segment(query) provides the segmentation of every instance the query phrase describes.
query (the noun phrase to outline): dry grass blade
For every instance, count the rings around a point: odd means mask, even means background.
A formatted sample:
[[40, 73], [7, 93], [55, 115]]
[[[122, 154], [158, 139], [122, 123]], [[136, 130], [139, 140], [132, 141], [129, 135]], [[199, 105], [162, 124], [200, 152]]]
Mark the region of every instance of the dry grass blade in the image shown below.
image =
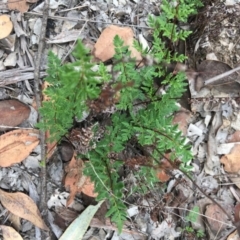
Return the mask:
[[32, 223], [36, 226], [44, 230], [48, 230], [48, 228], [41, 217], [40, 213], [36, 205], [32, 199], [26, 195], [20, 192], [14, 193], [8, 193], [2, 190], [0, 190], [0, 200], [3, 206], [12, 213], [31, 222]]

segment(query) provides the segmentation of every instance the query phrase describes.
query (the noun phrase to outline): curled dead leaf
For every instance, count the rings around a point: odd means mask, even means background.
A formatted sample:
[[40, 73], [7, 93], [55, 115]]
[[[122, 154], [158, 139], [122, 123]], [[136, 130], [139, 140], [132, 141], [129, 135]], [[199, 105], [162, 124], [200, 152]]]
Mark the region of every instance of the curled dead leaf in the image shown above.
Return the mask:
[[23, 239], [19, 233], [13, 228], [8, 226], [2, 225], [0, 225], [0, 229], [2, 230], [3, 239], [6, 240], [23, 240]]
[[6, 100], [0, 101], [0, 113], [1, 111], [0, 120], [0, 125], [12, 127], [14, 127], [20, 124], [24, 121], [27, 120], [30, 114], [30, 107], [25, 104], [17, 100], [13, 99], [9, 100]]
[[16, 163], [18, 163], [24, 160], [38, 144], [39, 142], [39, 137], [38, 139], [39, 134], [38, 130], [30, 129], [19, 129], [17, 130], [11, 131], [0, 136], [0, 167], [8, 167]]
[[42, 219], [39, 211], [36, 205], [32, 199], [28, 196], [20, 192], [13, 193], [9, 193], [2, 190], [0, 190], [0, 200], [3, 206], [12, 213], [31, 222], [32, 223], [36, 226], [44, 230], [48, 230], [48, 228]]
[[66, 189], [70, 191], [70, 194], [67, 200], [67, 206], [69, 206], [73, 201], [76, 194], [79, 193], [83, 192], [87, 195], [91, 197], [95, 197], [98, 196], [94, 192], [94, 187], [93, 183], [91, 183], [89, 178], [83, 175], [83, 161], [80, 159], [76, 159], [76, 158], [75, 154], [72, 159], [69, 163], [65, 168], [66, 174], [65, 181], [64, 186], [65, 184]]
[[1, 15], [0, 18], [0, 39], [2, 39], [6, 37], [11, 33], [13, 28], [13, 24], [11, 20], [10, 21], [10, 16], [6, 15]]

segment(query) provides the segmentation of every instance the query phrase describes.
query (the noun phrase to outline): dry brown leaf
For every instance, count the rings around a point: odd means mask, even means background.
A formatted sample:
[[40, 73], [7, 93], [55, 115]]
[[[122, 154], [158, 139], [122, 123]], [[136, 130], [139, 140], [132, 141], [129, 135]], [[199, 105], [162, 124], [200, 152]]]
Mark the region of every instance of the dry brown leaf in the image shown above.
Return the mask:
[[94, 49], [93, 53], [96, 59], [98, 59], [104, 62], [110, 59], [114, 56], [115, 52], [113, 42], [114, 37], [117, 35], [124, 41], [125, 46], [129, 46], [129, 50], [132, 52], [131, 57], [136, 58], [137, 61], [141, 61], [142, 58], [140, 53], [133, 47], [134, 35], [134, 34], [131, 28], [127, 27], [120, 27], [112, 25], [104, 29], [96, 43]]
[[[213, 233], [215, 234], [221, 232], [221, 230], [223, 230], [225, 226], [224, 223], [227, 222], [227, 217], [225, 213], [223, 213], [221, 209], [215, 204], [211, 204], [206, 207], [206, 213], [205, 211], [206, 218]], [[217, 221], [214, 220], [216, 219]]]
[[39, 137], [39, 131], [34, 129], [30, 130], [23, 129], [19, 129], [17, 130], [11, 131], [0, 136], [0, 167], [8, 167], [16, 163], [18, 163], [24, 160], [38, 144], [39, 142], [38, 135]]
[[[85, 176], [83, 174], [83, 161], [80, 159], [76, 159], [76, 158], [75, 154], [72, 159], [69, 163], [65, 168], [66, 174], [65, 181], [64, 186], [65, 184], [66, 189], [70, 191], [70, 194], [67, 200], [67, 206], [68, 206], [73, 202], [74, 198], [77, 193], [81, 193], [83, 189], [87, 192], [86, 195], [90, 194], [94, 194], [88, 196], [95, 197], [96, 195], [93, 191], [94, 187], [93, 184], [90, 184], [90, 180]], [[85, 187], [83, 186], [87, 184]]]
[[79, 215], [79, 212], [76, 212], [75, 210], [62, 206], [64, 207], [56, 206], [55, 208], [55, 212], [63, 219], [66, 221], [71, 222]]
[[6, 37], [11, 33], [13, 28], [13, 24], [11, 20], [10, 21], [10, 16], [6, 15], [1, 15], [0, 18], [0, 39], [2, 39]]
[[94, 192], [95, 188], [94, 187], [94, 183], [92, 182], [91, 181], [89, 177], [87, 177], [83, 187], [82, 188], [82, 192], [86, 195], [90, 196], [91, 197], [96, 197], [97, 195], [98, 194]]
[[167, 182], [171, 177], [171, 176], [167, 174], [165, 170], [161, 169], [158, 169], [157, 172], [157, 178], [162, 182]]
[[8, 0], [8, 1], [7, 5], [9, 10], [17, 10], [23, 13], [28, 11], [29, 7], [29, 4], [25, 1], [27, 0]]
[[28, 119], [31, 109], [25, 104], [17, 100], [11, 99], [13, 100], [6, 100], [0, 101], [0, 113], [1, 111], [0, 120], [0, 125], [14, 127], [20, 124], [24, 121]]
[[82, 190], [82, 187], [85, 181], [85, 179], [83, 176], [83, 162], [81, 159], [77, 160], [75, 154], [74, 155], [69, 163], [65, 168], [66, 175], [65, 180], [65, 184], [66, 189], [70, 191], [70, 194], [67, 201], [67, 206], [69, 206], [73, 201], [76, 194]]
[[45, 224], [41, 217], [40, 213], [36, 205], [32, 199], [28, 196], [20, 192], [13, 193], [9, 193], [2, 190], [0, 190], [0, 200], [2, 204], [7, 210], [16, 215], [29, 221], [35, 225], [36, 226], [44, 230], [48, 230], [48, 228]]
[[23, 240], [23, 239], [19, 233], [13, 228], [8, 226], [2, 225], [0, 225], [0, 228], [2, 232], [3, 238], [5, 240]]
[[[172, 176], [168, 174], [168, 171], [173, 169], [171, 164], [165, 159], [162, 159], [159, 167], [157, 170], [157, 178], [162, 182], [167, 182], [171, 177]], [[165, 155], [168, 159], [170, 158], [170, 154], [168, 153], [165, 154]]]
[[226, 172], [233, 173], [238, 173], [240, 170], [240, 163], [239, 159], [240, 153], [240, 145], [238, 144], [236, 144], [232, 149], [230, 153], [223, 156], [220, 160], [223, 165], [224, 163], [224, 168]]

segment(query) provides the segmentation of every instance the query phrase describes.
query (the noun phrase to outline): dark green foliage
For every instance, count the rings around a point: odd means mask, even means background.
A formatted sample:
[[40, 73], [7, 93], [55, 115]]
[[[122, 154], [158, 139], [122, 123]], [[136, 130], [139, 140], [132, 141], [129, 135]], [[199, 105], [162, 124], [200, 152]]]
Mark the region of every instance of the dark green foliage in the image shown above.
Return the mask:
[[[85, 174], [90, 176], [95, 185], [95, 189], [98, 193], [97, 200], [108, 199], [110, 206], [107, 216], [116, 223], [120, 232], [127, 217], [123, 191], [124, 186], [118, 174], [118, 170], [123, 164], [122, 159], [112, 159], [109, 154], [122, 152], [130, 140], [134, 139], [143, 148], [151, 145], [150, 157], [152, 166], [158, 166], [160, 160], [166, 151], [171, 150], [170, 160], [180, 159], [182, 163], [181, 168], [188, 172], [187, 164], [191, 159], [191, 152], [185, 143], [185, 139], [179, 131], [177, 127], [172, 124], [173, 113], [178, 109], [175, 99], [180, 97], [185, 90], [185, 75], [182, 71], [177, 74], [167, 73], [166, 64], [174, 62], [183, 62], [186, 56], [170, 52], [165, 41], [175, 42], [180, 39], [185, 39], [191, 32], [178, 29], [176, 22], [181, 21], [186, 22], [188, 16], [196, 12], [196, 6], [201, 5], [198, 0], [191, 1], [187, 0], [174, 1], [177, 5], [173, 8], [173, 2], [164, 0], [161, 8], [163, 12], [159, 17], [149, 17], [149, 25], [154, 29], [152, 47], [149, 53], [136, 41], [134, 46], [141, 52], [143, 56], [147, 56], [154, 60], [152, 65], [142, 67], [137, 69], [135, 59], [131, 59], [131, 53], [117, 35], [114, 40], [115, 50], [113, 76], [108, 73], [104, 65], [100, 64], [98, 71], [94, 72], [87, 51], [79, 40], [74, 55], [77, 60], [73, 63], [69, 63], [61, 66], [59, 60], [53, 53], [49, 53], [49, 64], [47, 81], [52, 85], [45, 90], [45, 94], [50, 97], [50, 101], [44, 102], [41, 111], [43, 120], [38, 126], [45, 130], [50, 130], [52, 140], [59, 140], [72, 125], [74, 116], [81, 119], [85, 111], [89, 111], [87, 101], [98, 98], [102, 87], [101, 83], [106, 82], [111, 83], [112, 88], [120, 86], [120, 98], [116, 105], [117, 111], [111, 116], [111, 125], [106, 127], [105, 135], [95, 147], [85, 155], [89, 160], [85, 167]], [[146, 179], [146, 186], [154, 186], [157, 180], [153, 169], [145, 165], [136, 175], [136, 179]], [[157, 94], [152, 81], [156, 77], [162, 77], [165, 88], [162, 94]], [[144, 193], [147, 189], [141, 188], [138, 192]]]
[[[101, 90], [100, 82], [109, 79], [102, 66], [100, 68], [99, 73], [92, 70], [93, 64], [91, 63], [91, 58], [81, 42], [79, 40], [73, 54], [76, 59], [76, 62], [66, 64], [61, 66], [60, 61], [52, 52], [49, 52], [47, 74], [49, 75], [44, 79], [51, 85], [44, 91], [44, 95], [48, 96], [51, 99], [48, 101], [44, 101], [41, 109], [40, 110], [43, 120], [37, 125], [42, 129], [50, 131], [51, 141], [60, 139], [72, 125], [74, 116], [81, 120], [85, 111], [88, 111], [86, 101], [98, 97]], [[100, 74], [102, 74], [104, 78], [99, 79]]]

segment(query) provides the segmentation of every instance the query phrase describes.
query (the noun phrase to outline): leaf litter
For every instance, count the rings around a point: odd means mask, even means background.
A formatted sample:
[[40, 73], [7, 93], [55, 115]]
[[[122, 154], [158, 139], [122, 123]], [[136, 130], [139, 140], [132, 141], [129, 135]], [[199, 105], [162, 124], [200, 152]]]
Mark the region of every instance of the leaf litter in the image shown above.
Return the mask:
[[[228, 9], [218, 5], [209, 5], [207, 9], [212, 19], [203, 28], [203, 32], [197, 35], [198, 40], [192, 40], [193, 57], [202, 62], [195, 69], [189, 69], [185, 72], [188, 78], [191, 95], [191, 111], [182, 108], [175, 116], [174, 121], [188, 138], [192, 144], [194, 158], [192, 164], [196, 181], [198, 185], [214, 197], [220, 204], [234, 213], [236, 222], [239, 222], [239, 207], [235, 206], [239, 192], [239, 165], [238, 161], [239, 149], [239, 141], [237, 134], [240, 129], [239, 100], [239, 75], [238, 71], [228, 77], [220, 79], [212, 84], [204, 84], [208, 79], [236, 67], [239, 58], [237, 34], [233, 22], [239, 20], [238, 5], [227, 1]], [[41, 16], [43, 3], [34, 5], [34, 1], [9, 1], [0, 6], [1, 15], [0, 20], [6, 22], [6, 30], [0, 30], [1, 47], [0, 57], [0, 98], [5, 100], [0, 102], [0, 109], [5, 109], [5, 104], [10, 103], [6, 113], [0, 116], [1, 125], [8, 126], [2, 131], [11, 130], [0, 135], [0, 143], [1, 187], [9, 192], [1, 190], [0, 200], [3, 206], [15, 215], [28, 220], [42, 229], [48, 229], [35, 205], [39, 200], [39, 194], [36, 190], [40, 183], [39, 170], [41, 162], [40, 153], [37, 147], [39, 140], [36, 130], [23, 128], [32, 126], [29, 122], [30, 107], [26, 104], [32, 105], [32, 85], [34, 61], [31, 53], [36, 53], [42, 24]], [[116, 32], [122, 32], [126, 36], [126, 44], [132, 44], [133, 36], [146, 44], [148, 38], [150, 34], [145, 22], [148, 12], [157, 13], [155, 7], [149, 3], [141, 3], [121, 1], [109, 1], [109, 7], [104, 1], [86, 1], [79, 7], [74, 0], [70, 6], [68, 1], [50, 1], [49, 9], [51, 18], [48, 23], [48, 41], [50, 48], [63, 60], [73, 48], [72, 42], [79, 38], [84, 40], [91, 39], [95, 44], [91, 46], [96, 57], [106, 62], [113, 55], [105, 41], [112, 38], [112, 33], [105, 33], [110, 29]], [[220, 209], [197, 190], [193, 193], [191, 184], [182, 176], [168, 182], [167, 193], [162, 193], [158, 201], [159, 209], [154, 209], [155, 203], [151, 198], [140, 199], [133, 204], [145, 206], [145, 214], [135, 210], [131, 219], [135, 221], [136, 226], [154, 239], [167, 238], [177, 239], [183, 233], [191, 239], [191, 234], [178, 229], [177, 220], [171, 209], [178, 208], [178, 214], [182, 217], [195, 206], [199, 206], [200, 213], [206, 217], [207, 221], [199, 214], [196, 223], [191, 223], [192, 229], [205, 231], [209, 239], [219, 239], [229, 233], [228, 229], [234, 229]], [[85, 192], [86, 203], [91, 203], [94, 196], [94, 185], [82, 174], [83, 162], [77, 162], [73, 152], [69, 163], [65, 163], [63, 156], [68, 154], [69, 149], [62, 150], [56, 148], [49, 162], [56, 160], [57, 164], [49, 173], [48, 200], [49, 216], [52, 216], [51, 227], [58, 238], [79, 213], [84, 209], [83, 205], [74, 208], [80, 193]], [[108, 218], [105, 223], [92, 224], [96, 228], [103, 228], [108, 229], [108, 235], [117, 229], [112, 223], [108, 223]], [[133, 231], [128, 232], [125, 228], [122, 235], [127, 239], [132, 239], [131, 233], [137, 239], [146, 239], [146, 236], [139, 235]], [[113, 24], [121, 25], [130, 23], [143, 27], [140, 31], [134, 28], [114, 27], [107, 26]], [[8, 234], [9, 240], [12, 233], [16, 240], [18, 235], [6, 225], [2, 226], [3, 236]], [[40, 76], [45, 76], [47, 48], [45, 49]], [[172, 176], [159, 169], [159, 178], [163, 181], [168, 181]], [[219, 17], [224, 17], [226, 13], [227, 18], [218, 26], [219, 36], [214, 35]], [[80, 18], [85, 19], [88, 15], [97, 21], [85, 23]], [[51, 185], [51, 176], [59, 174], [56, 181]], [[64, 186], [70, 193], [56, 191]], [[227, 28], [228, 18], [233, 27]], [[231, 182], [234, 186], [229, 192], [228, 187]], [[166, 212], [169, 217], [164, 217], [160, 212]], [[29, 159], [35, 160], [35, 164], [29, 164]], [[26, 191], [31, 198], [24, 194], [19, 191]], [[141, 14], [134, 10], [137, 5]], [[135, 180], [128, 176], [129, 183]], [[29, 232], [29, 239], [33, 239], [33, 235]], [[25, 13], [21, 15], [13, 9]], [[65, 181], [63, 185], [62, 178], [65, 174]], [[202, 56], [206, 56], [206, 60], [202, 61]], [[27, 100], [22, 101], [24, 94]], [[180, 176], [180, 173], [176, 171], [175, 175]], [[151, 1], [158, 5], [159, 1]], [[108, 16], [106, 9], [111, 12]], [[155, 199], [160, 195], [154, 194]], [[147, 211], [151, 206], [152, 212]], [[82, 143], [81, 150], [85, 147]], [[24, 88], [25, 94], [21, 93]], [[12, 130], [17, 127], [21, 129]]]

